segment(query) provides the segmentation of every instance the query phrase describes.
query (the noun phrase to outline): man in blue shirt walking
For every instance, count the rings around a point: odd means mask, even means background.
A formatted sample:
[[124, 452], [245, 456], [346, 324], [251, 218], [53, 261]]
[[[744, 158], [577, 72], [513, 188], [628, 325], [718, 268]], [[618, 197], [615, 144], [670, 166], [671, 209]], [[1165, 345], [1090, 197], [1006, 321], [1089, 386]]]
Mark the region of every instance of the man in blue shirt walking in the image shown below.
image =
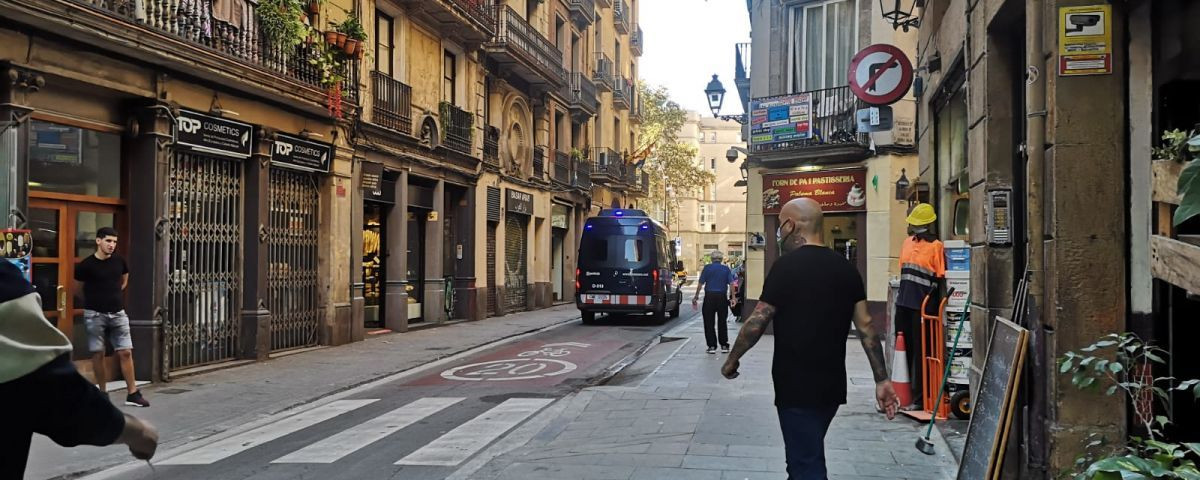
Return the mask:
[[729, 353], [729, 346], [726, 322], [729, 310], [729, 288], [736, 280], [730, 268], [722, 263], [723, 255], [720, 251], [713, 251], [710, 255], [711, 263], [703, 268], [698, 280], [697, 290], [692, 302], [694, 309], [699, 301], [699, 295], [702, 290], [705, 295], [702, 311], [707, 349], [707, 353], [714, 355], [719, 341], [722, 353]]

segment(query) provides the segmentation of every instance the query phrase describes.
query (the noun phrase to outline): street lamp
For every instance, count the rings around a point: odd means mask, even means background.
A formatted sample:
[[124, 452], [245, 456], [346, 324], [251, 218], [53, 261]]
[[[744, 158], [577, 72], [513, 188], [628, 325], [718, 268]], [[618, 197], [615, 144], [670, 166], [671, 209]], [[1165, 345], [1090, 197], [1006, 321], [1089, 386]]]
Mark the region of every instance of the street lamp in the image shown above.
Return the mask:
[[718, 78], [718, 74], [713, 74], [712, 79], [708, 84], [705, 90], [708, 103], [714, 117], [726, 121], [735, 121], [743, 125], [747, 122], [745, 115], [720, 115], [720, 113], [726, 91]]
[[[906, 33], [911, 28], [919, 28], [920, 24], [920, 19], [924, 6], [924, 0], [879, 0], [883, 18], [891, 23], [894, 30], [902, 28]], [[884, 5], [889, 2], [892, 5]]]

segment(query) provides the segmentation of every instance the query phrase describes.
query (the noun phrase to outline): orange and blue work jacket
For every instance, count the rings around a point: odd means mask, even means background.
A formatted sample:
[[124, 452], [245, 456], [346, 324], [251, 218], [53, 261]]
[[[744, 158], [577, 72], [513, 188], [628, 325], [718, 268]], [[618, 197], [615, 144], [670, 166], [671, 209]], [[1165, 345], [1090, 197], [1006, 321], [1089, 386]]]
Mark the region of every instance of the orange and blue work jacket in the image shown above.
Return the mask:
[[926, 296], [937, 287], [940, 279], [945, 277], [946, 268], [943, 243], [938, 239], [930, 242], [919, 239], [915, 236], [911, 236], [904, 241], [899, 261], [899, 266], [901, 271], [899, 292], [896, 301], [896, 305], [919, 311]]

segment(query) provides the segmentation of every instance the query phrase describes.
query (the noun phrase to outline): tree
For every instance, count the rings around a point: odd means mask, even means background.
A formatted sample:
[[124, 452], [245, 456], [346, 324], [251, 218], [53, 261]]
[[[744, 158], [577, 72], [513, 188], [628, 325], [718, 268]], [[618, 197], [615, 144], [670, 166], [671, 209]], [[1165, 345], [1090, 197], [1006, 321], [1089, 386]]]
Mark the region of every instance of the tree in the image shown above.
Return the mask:
[[679, 142], [678, 136], [687, 119], [687, 112], [671, 99], [666, 87], [648, 87], [640, 82], [637, 86], [639, 95], [643, 102], [643, 121], [639, 129], [638, 144], [631, 155], [631, 163], [640, 164], [649, 177], [649, 191], [647, 202], [650, 209], [663, 212], [671, 219], [678, 219], [678, 202], [674, 201], [675, 195], [699, 190], [715, 181], [715, 176], [696, 162], [697, 147]]

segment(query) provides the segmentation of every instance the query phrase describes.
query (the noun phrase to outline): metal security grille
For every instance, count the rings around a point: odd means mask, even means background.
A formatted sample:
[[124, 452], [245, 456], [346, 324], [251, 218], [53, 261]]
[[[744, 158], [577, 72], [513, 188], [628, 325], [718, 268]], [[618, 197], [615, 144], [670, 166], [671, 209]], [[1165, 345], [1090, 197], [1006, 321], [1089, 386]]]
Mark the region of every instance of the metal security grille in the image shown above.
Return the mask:
[[317, 345], [321, 311], [318, 301], [318, 225], [319, 201], [317, 188], [313, 174], [277, 168], [270, 168], [270, 209], [267, 229], [268, 257], [268, 299], [271, 316], [271, 350], [279, 350]]
[[509, 214], [506, 217], [506, 260], [505, 264], [506, 274], [506, 305], [509, 312], [524, 310], [527, 303], [527, 262], [526, 221], [525, 216]]
[[486, 253], [487, 261], [486, 265], [488, 290], [487, 295], [487, 310], [488, 316], [493, 316], [496, 312], [497, 303], [496, 292], [496, 254], [497, 232], [498, 224], [490, 222], [487, 225]]
[[166, 371], [233, 359], [237, 353], [241, 279], [241, 164], [237, 161], [185, 152], [176, 152], [172, 155], [168, 189], [169, 202], [167, 311], [164, 323]]

